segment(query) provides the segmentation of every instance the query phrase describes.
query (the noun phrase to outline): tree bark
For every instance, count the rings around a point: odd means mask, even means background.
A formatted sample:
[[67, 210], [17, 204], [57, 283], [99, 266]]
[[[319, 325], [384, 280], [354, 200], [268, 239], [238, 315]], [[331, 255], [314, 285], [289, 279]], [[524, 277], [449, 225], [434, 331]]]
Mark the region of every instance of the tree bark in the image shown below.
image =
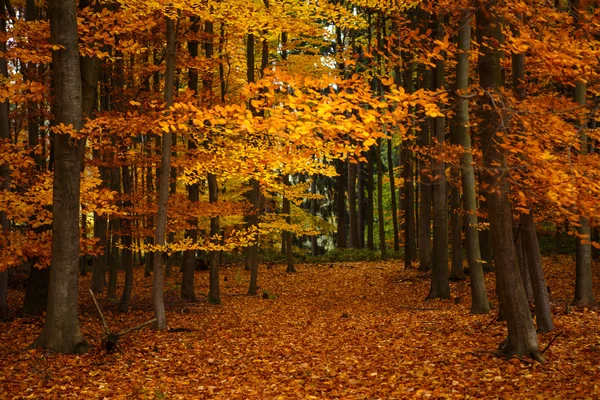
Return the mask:
[[[313, 235], [311, 238], [311, 255], [314, 257], [318, 256], [318, 247], [317, 236]], [[317, 192], [317, 176], [316, 174], [312, 176], [311, 187], [311, 193], [316, 196]], [[311, 201], [311, 214], [314, 218], [317, 214], [317, 206], [318, 208], [317, 199], [312, 198]]]
[[346, 213], [345, 204], [345, 194], [344, 190], [345, 170], [343, 161], [339, 160], [336, 160], [336, 168], [338, 175], [336, 178], [336, 205], [337, 225], [336, 248], [341, 249], [346, 248], [346, 224], [345, 217]]
[[[181, 298], [185, 300], [195, 301], [196, 299], [194, 288], [196, 257], [196, 250], [185, 250], [183, 255], [182, 266]], [[192, 228], [185, 231], [185, 237], [191, 239], [192, 243], [198, 242], [198, 230], [197, 232], [198, 221], [198, 217], [192, 217], [189, 222]], [[198, 69], [190, 68], [188, 75], [188, 88], [194, 92], [198, 97]], [[199, 200], [199, 187], [198, 183], [188, 184], [188, 199], [194, 206]], [[195, 37], [188, 41], [188, 49], [190, 57], [194, 58], [198, 57], [199, 41]], [[199, 31], [199, 17], [192, 17], [192, 23], [190, 29], [195, 36]], [[188, 151], [193, 152], [197, 147], [195, 142], [191, 137], [188, 141]]]
[[[447, 201], [447, 191], [444, 160], [439, 159], [432, 159], [433, 185], [433, 251], [431, 285], [428, 298], [450, 298], [450, 293], [448, 263], [448, 224]], [[436, 145], [440, 150], [437, 157], [441, 157], [441, 153], [445, 140], [445, 130], [446, 126], [445, 117], [441, 116], [434, 119], [434, 130], [437, 143]], [[434, 79], [435, 77], [435, 89], [439, 90], [444, 89], [445, 81], [444, 68], [445, 64], [443, 60], [435, 60], [436, 65]], [[443, 16], [438, 15], [436, 19], [436, 39], [443, 40], [445, 33], [443, 27]]]
[[[463, 196], [463, 204], [465, 227], [467, 256], [471, 286], [472, 305], [471, 314], [485, 314], [489, 312], [490, 308], [485, 285], [480, 249], [477, 212], [477, 195], [475, 187], [475, 178], [471, 146], [469, 108], [468, 99], [460, 98], [457, 107], [455, 117], [455, 125], [456, 141], [462, 148], [460, 159]], [[458, 42], [456, 89], [459, 95], [464, 95], [468, 87], [469, 60], [471, 37], [471, 13], [466, 11], [461, 18]]]
[[395, 175], [393, 157], [393, 150], [392, 139], [387, 139], [387, 160], [388, 164], [390, 185], [391, 207], [392, 216], [394, 252], [398, 253], [400, 249], [399, 239], [398, 216], [398, 211], [396, 195]]
[[[0, 319], [6, 319], [8, 315], [8, 270], [3, 265], [0, 275]], [[9, 102], [7, 98], [0, 105], [0, 141], [9, 141], [10, 137], [9, 114]], [[0, 165], [0, 177], [1, 183], [0, 190], [5, 191], [10, 191], [10, 167], [8, 163], [4, 163]], [[6, 58], [3, 56], [6, 51], [6, 43], [3, 39], [0, 43], [0, 54], [3, 54], [0, 58], [0, 77], [8, 80], [8, 71]], [[7, 5], [5, 6], [4, 0], [0, 0], [0, 34], [4, 35], [6, 32]], [[2, 232], [2, 236], [8, 236], [10, 229], [10, 222], [5, 212], [0, 212], [0, 228]]]
[[[169, 195], [169, 182], [171, 163], [171, 131], [163, 133], [162, 143], [161, 166], [159, 174], [158, 187], [158, 209], [156, 219], [155, 245], [163, 247], [166, 243], [167, 207]], [[154, 252], [154, 264], [152, 294], [152, 301], [155, 318], [157, 319], [156, 326], [158, 330], [165, 330], [167, 326], [163, 297], [165, 256], [164, 252], [159, 250]], [[174, 21], [167, 17], [166, 20], [166, 36], [167, 40], [166, 57], [166, 68], [165, 77], [164, 100], [168, 109], [173, 103], [174, 75], [175, 61], [176, 41], [174, 25]]]
[[505, 308], [508, 330], [508, 337], [501, 346], [501, 351], [508, 355], [529, 356], [541, 362], [545, 361], [539, 348], [536, 334], [522, 282], [519, 275], [518, 262], [512, 231], [512, 214], [506, 170], [505, 150], [501, 147], [501, 137], [495, 133], [503, 127], [502, 117], [496, 109], [492, 97], [501, 85], [500, 59], [498, 51], [493, 44], [497, 42], [501, 34], [499, 21], [495, 13], [496, 0], [481, 6], [476, 11], [477, 32], [478, 40], [482, 52], [479, 57], [479, 66], [480, 84], [484, 92], [480, 99], [482, 106], [482, 120], [480, 131], [483, 142], [485, 181], [489, 189], [486, 193], [489, 206], [490, 227], [493, 246], [497, 278], [500, 283], [499, 290], [500, 300]]
[[524, 245], [524, 249], [527, 254], [527, 262], [528, 270], [532, 287], [535, 306], [535, 311], [538, 333], [544, 333], [554, 330], [553, 320], [550, 307], [549, 295], [542, 267], [542, 261], [539, 244], [535, 227], [535, 222], [532, 210], [530, 214], [520, 214], [521, 236]]
[[381, 260], [387, 258], [386, 250], [385, 229], [385, 225], [383, 207], [383, 179], [384, 175], [382, 159], [381, 152], [381, 148], [382, 140], [378, 138], [377, 146], [375, 149], [376, 152], [377, 168], [378, 177], [377, 184], [378, 217], [379, 237], [379, 246]]
[[374, 169], [373, 164], [375, 161], [373, 160], [374, 156], [374, 148], [370, 148], [367, 153], [367, 206], [366, 213], [367, 235], [367, 248], [372, 251], [374, 250]]
[[[67, 134], [56, 134], [54, 140], [53, 218], [52, 233], [52, 256], [50, 272], [47, 314], [43, 329], [35, 344], [43, 348], [62, 353], [85, 352], [89, 347], [80, 330], [78, 314], [78, 289], [80, 190], [81, 151], [82, 141], [73, 138]], [[54, 111], [55, 123], [70, 126], [76, 131], [80, 129], [82, 124], [82, 92], [78, 46], [77, 16], [75, 3], [67, 0], [50, 0], [48, 8], [50, 19], [51, 43], [63, 47], [52, 52], [55, 109]]]
[[[209, 268], [209, 288], [208, 299], [211, 304], [221, 304], [219, 273], [220, 264], [219, 251], [214, 249], [211, 253], [211, 262]], [[215, 174], [209, 173], [207, 178], [209, 189], [209, 202], [214, 205], [218, 202], [218, 184]], [[220, 233], [220, 223], [218, 215], [212, 215], [210, 221], [210, 231], [211, 241], [215, 244], [219, 244], [217, 237]]]
[[[591, 234], [590, 221], [588, 217], [581, 215], [579, 219], [579, 225], [577, 228], [576, 249], [576, 278], [575, 287], [574, 304], [587, 305], [595, 302], [593, 291], [592, 279], [591, 256]], [[586, 102], [586, 87], [582, 82], [578, 81], [575, 86], [574, 95], [574, 101], [581, 106], [585, 106]], [[585, 156], [587, 153], [587, 137], [585, 129], [581, 129], [580, 140], [580, 154]], [[583, 124], [588, 124], [584, 120]]]
[[[119, 305], [119, 311], [124, 312], [128, 312], [131, 295], [133, 288], [133, 268], [132, 237], [133, 233], [132, 228], [132, 220], [128, 218], [122, 218], [122, 225], [123, 235], [122, 239], [123, 245], [123, 265], [125, 272], [125, 282]], [[122, 167], [123, 179], [122, 178], [123, 187], [123, 192], [127, 198], [123, 203], [124, 210], [130, 210], [132, 206], [131, 198], [132, 190], [132, 180], [128, 164]]]
[[358, 171], [358, 164], [349, 160], [348, 161], [348, 202], [349, 214], [350, 246], [352, 248], [360, 248], [359, 237], [358, 221], [357, 200], [356, 180]]

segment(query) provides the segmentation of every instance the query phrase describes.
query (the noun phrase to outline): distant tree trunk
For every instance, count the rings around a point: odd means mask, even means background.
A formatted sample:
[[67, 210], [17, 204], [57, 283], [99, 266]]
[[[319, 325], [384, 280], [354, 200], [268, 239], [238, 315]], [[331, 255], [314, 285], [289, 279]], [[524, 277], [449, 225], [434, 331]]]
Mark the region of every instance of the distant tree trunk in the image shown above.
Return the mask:
[[[463, 149], [460, 158], [463, 198], [463, 207], [465, 215], [465, 227], [467, 256], [471, 286], [472, 305], [471, 314], [487, 314], [490, 310], [485, 284], [480, 249], [477, 212], [477, 198], [470, 134], [469, 104], [467, 98], [460, 98], [456, 108], [455, 125], [456, 141]], [[471, 37], [471, 13], [465, 11], [461, 20], [458, 41], [458, 45], [456, 81], [456, 89], [459, 95], [465, 95], [469, 85], [469, 61]]]
[[[183, 255], [182, 266], [181, 298], [185, 300], [196, 301], [194, 287], [196, 256], [196, 250], [185, 250]], [[198, 241], [198, 233], [197, 229], [198, 221], [198, 217], [192, 217], [189, 223], [193, 227], [185, 231], [185, 237], [191, 239], [193, 244]], [[188, 75], [188, 88], [193, 91], [198, 95], [198, 70], [190, 67]], [[195, 205], [199, 200], [199, 187], [198, 183], [194, 183], [188, 186], [188, 198], [191, 203]], [[188, 49], [190, 57], [195, 58], [198, 56], [199, 43], [194, 36], [192, 40], [188, 41]], [[191, 31], [195, 36], [199, 31], [199, 17], [192, 17]], [[193, 139], [188, 139], [188, 148], [192, 153], [197, 147]]]
[[400, 249], [399, 239], [398, 216], [398, 211], [396, 195], [395, 179], [395, 175], [393, 157], [393, 150], [392, 139], [387, 139], [387, 159], [389, 172], [390, 188], [391, 204], [392, 220], [393, 230], [394, 252], [398, 253]]
[[530, 214], [520, 214], [521, 236], [524, 245], [524, 249], [527, 254], [528, 270], [532, 287], [535, 306], [535, 310], [537, 325], [537, 331], [540, 333], [550, 332], [554, 329], [553, 320], [550, 308], [549, 295], [542, 267], [542, 261], [539, 244], [535, 227], [535, 222], [532, 210]]
[[[132, 226], [132, 220], [128, 218], [123, 218], [122, 223], [123, 237], [122, 235], [123, 249], [123, 265], [125, 272], [125, 282], [119, 305], [119, 311], [124, 312], [128, 312], [129, 305], [133, 286], [133, 268], [132, 237], [133, 233]], [[131, 209], [132, 205], [131, 199], [132, 189], [132, 179], [128, 165], [124, 165], [122, 168], [123, 177], [122, 181], [123, 185], [123, 192], [126, 197], [126, 199], [123, 204], [124, 209], [127, 210]]]
[[365, 166], [364, 162], [359, 162], [357, 165], [357, 209], [357, 218], [358, 232], [359, 248], [365, 248], [365, 229], [367, 205], [367, 199], [365, 196]]
[[[116, 244], [120, 238], [116, 233], [120, 232], [122, 227], [121, 218], [113, 216], [110, 219], [109, 223], [110, 241], [107, 240], [107, 246], [110, 250], [108, 259], [109, 269], [109, 273], [107, 297], [112, 300], [117, 300], [117, 293], [116, 289], [118, 274], [118, 268], [121, 263], [120, 250]], [[110, 171], [110, 189], [118, 193], [122, 193], [121, 186], [120, 168], [116, 167]], [[120, 208], [122, 207], [122, 203], [119, 199], [116, 204]]]
[[378, 139], [376, 150], [377, 170], [378, 174], [377, 187], [378, 213], [379, 240], [380, 254], [381, 258], [384, 259], [387, 257], [386, 250], [385, 229], [385, 225], [383, 207], [383, 179], [384, 175], [382, 159], [381, 154], [381, 148], [382, 140]]
[[[53, 222], [52, 229], [52, 254], [46, 320], [40, 336], [36, 339], [35, 344], [43, 348], [62, 353], [85, 352], [89, 346], [83, 338], [79, 325], [78, 310], [78, 293], [79, 235], [81, 148], [83, 141], [75, 139], [67, 134], [57, 134], [54, 138]], [[61, 49], [52, 51], [54, 94], [54, 116], [56, 124], [71, 125], [76, 132], [82, 126], [82, 96], [77, 25], [76, 3], [66, 0], [49, 0], [50, 34], [52, 44], [61, 46]]]
[[[295, 266], [294, 266], [292, 241], [293, 237], [293, 233], [291, 230], [287, 230], [285, 235], [286, 239], [286, 260], [287, 264], [286, 273], [293, 273], [297, 272]], [[286, 221], [289, 226], [292, 222], [291, 215], [291, 208], [289, 204], [289, 198], [288, 203]], [[289, 176], [285, 175], [283, 178], [286, 186], [291, 184]]]
[[[313, 235], [311, 238], [311, 255], [314, 257], [318, 256], [318, 250], [317, 235]], [[311, 187], [311, 193], [316, 196], [317, 192], [317, 176], [316, 174], [312, 176]], [[317, 214], [317, 206], [318, 208], [317, 199], [312, 198], [311, 201], [311, 214], [314, 218]]]
[[[412, 149], [413, 141], [407, 140], [402, 143], [404, 166], [403, 170], [404, 184], [405, 207], [404, 226], [404, 254], [405, 268], [411, 267], [412, 263], [418, 260], [417, 249], [417, 242], [415, 208], [414, 159], [414, 154]], [[409, 94], [414, 92], [413, 77], [414, 65], [407, 55], [403, 54], [403, 59], [405, 64], [404, 73], [404, 90]]]
[[373, 165], [375, 161], [373, 160], [374, 156], [374, 149], [370, 148], [367, 153], [367, 207], [366, 212], [367, 234], [367, 248], [372, 251], [374, 250], [374, 169]]
[[[209, 268], [209, 288], [208, 299], [211, 304], [221, 304], [219, 273], [220, 264], [219, 251], [213, 250], [211, 253], [211, 262]], [[218, 183], [215, 175], [211, 173], [208, 174], [209, 198], [210, 203], [214, 205], [218, 202]], [[211, 241], [216, 244], [220, 243], [217, 237], [220, 233], [220, 223], [218, 214], [211, 217], [211, 227], [210, 231]]]
[[[576, 248], [576, 275], [574, 304], [588, 305], [594, 303], [595, 299], [593, 293], [591, 259], [591, 234], [590, 221], [588, 217], [582, 215], [579, 219], [579, 225], [577, 229]], [[574, 95], [574, 101], [581, 106], [585, 106], [586, 102], [586, 87], [582, 82], [578, 81], [575, 86]], [[587, 138], [586, 129], [581, 126], [580, 141], [580, 154], [583, 155], [587, 154]], [[587, 120], [580, 123], [587, 124]]]
[[345, 218], [346, 213], [345, 204], [345, 194], [344, 190], [345, 170], [343, 161], [339, 160], [336, 160], [336, 168], [338, 175], [336, 178], [336, 205], [337, 225], [336, 248], [341, 249], [346, 248], [346, 232], [345, 225], [346, 227]]
[[[0, 272], [0, 320], [8, 318], [8, 270], [5, 269]], [[10, 133], [9, 118], [9, 103], [7, 98], [0, 105], [0, 141], [8, 141], [11, 137]], [[0, 164], [0, 177], [1, 183], [0, 190], [5, 191], [10, 190], [10, 167], [8, 163]], [[6, 42], [4, 38], [0, 43], [0, 72], [0, 78], [8, 79], [8, 71], [6, 58], [3, 56], [6, 51]], [[7, 5], [5, 6], [4, 0], [0, 0], [0, 34], [4, 35], [6, 32], [6, 27]], [[8, 236], [10, 228], [10, 222], [5, 212], [0, 212], [0, 227], [4, 236]]]
[[[250, 270], [250, 281], [248, 295], [256, 295], [258, 287], [257, 285], [258, 267], [258, 232], [253, 244], [247, 247], [246, 256], [246, 268]], [[255, 179], [251, 179], [250, 184], [251, 188], [250, 195], [250, 203], [252, 208], [251, 213], [247, 219], [249, 228], [258, 226], [260, 207], [260, 188], [259, 181]], [[254, 34], [247, 34], [247, 46], [246, 50], [247, 62], [247, 81], [250, 83], [255, 82], [255, 70], [254, 39]]]
[[[441, 159], [432, 159], [433, 185], [433, 251], [431, 285], [428, 298], [450, 298], [450, 293], [448, 263], [448, 224], [447, 201], [447, 194], [445, 170], [445, 162]], [[441, 153], [445, 140], [445, 127], [446, 129], [445, 117], [436, 117], [434, 121], [435, 130], [434, 131], [437, 142], [437, 147], [441, 149], [437, 156], [441, 158]], [[436, 59], [435, 77], [435, 89], [441, 90], [444, 89], [445, 81], [444, 68], [445, 64], [443, 59]], [[443, 15], [438, 15], [435, 22], [436, 38], [439, 40], [443, 40], [445, 33], [443, 27]]]
[[22, 310], [23, 315], [39, 316], [46, 310], [48, 294], [48, 288], [50, 273], [50, 267], [40, 268], [35, 267], [35, 260], [33, 260], [30, 270], [28, 279], [26, 292]]
[[[465, 280], [466, 278], [463, 267], [462, 225], [462, 219], [460, 189], [459, 187], [461, 179], [460, 169], [456, 166], [452, 166], [450, 173], [450, 207], [451, 243], [452, 247], [451, 254], [451, 265], [450, 280]], [[451, 127], [451, 144], [457, 145], [455, 129]]]
[[358, 170], [358, 164], [349, 160], [348, 161], [348, 202], [349, 214], [350, 246], [352, 248], [360, 248], [359, 238], [358, 219], [357, 202], [356, 181]]
[[[171, 132], [163, 132], [162, 144], [161, 165], [158, 183], [158, 210], [156, 220], [155, 245], [163, 247], [166, 243], [167, 207], [169, 195], [169, 182], [171, 162]], [[156, 328], [164, 331], [167, 327], [163, 296], [163, 290], [164, 283], [163, 270], [165, 259], [163, 251], [154, 251], [154, 264], [152, 294], [152, 300], [154, 315], [157, 320]], [[167, 17], [166, 20], [166, 35], [167, 39], [164, 99], [167, 108], [173, 104], [174, 74], [176, 43], [174, 24], [173, 20]]]
[[498, 166], [506, 167], [505, 151], [502, 147], [501, 137], [495, 134], [503, 124], [502, 117], [492, 104], [491, 98], [499, 88], [501, 83], [500, 58], [495, 46], [501, 35], [501, 31], [498, 18], [495, 14], [496, 0], [481, 6], [476, 10], [477, 38], [482, 52], [479, 57], [479, 65], [480, 85], [485, 92], [480, 99], [482, 106], [482, 120], [480, 128], [484, 152], [485, 182], [491, 190], [487, 190], [490, 223], [497, 279], [500, 281], [500, 300], [505, 307], [508, 330], [508, 336], [501, 347], [501, 351], [510, 355], [529, 356], [541, 362], [545, 361], [539, 348], [536, 334], [522, 282], [519, 276], [517, 256], [512, 233], [512, 212], [510, 203], [508, 183], [505, 168], [498, 168]]

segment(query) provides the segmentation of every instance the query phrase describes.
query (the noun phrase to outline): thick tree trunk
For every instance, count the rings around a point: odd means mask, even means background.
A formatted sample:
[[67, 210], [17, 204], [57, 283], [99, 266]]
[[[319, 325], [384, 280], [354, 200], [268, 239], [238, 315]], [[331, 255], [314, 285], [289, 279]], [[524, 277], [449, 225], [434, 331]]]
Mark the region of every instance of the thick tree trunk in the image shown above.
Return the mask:
[[[158, 192], [158, 208], [156, 220], [155, 245], [163, 247], [166, 243], [167, 207], [169, 195], [169, 182], [171, 162], [171, 131], [163, 133], [162, 143], [161, 166], [159, 175]], [[163, 251], [154, 251], [154, 264], [152, 294], [152, 300], [154, 315], [157, 320], [156, 328], [164, 331], [167, 327], [163, 296], [165, 255]], [[167, 108], [171, 106], [173, 102], [174, 76], [176, 43], [174, 24], [173, 20], [167, 17], [166, 20], [166, 35], [167, 39], [164, 99]]]
[[508, 330], [508, 336], [500, 348], [503, 353], [520, 356], [529, 356], [541, 362], [545, 361], [539, 348], [536, 334], [522, 282], [519, 275], [517, 255], [513, 239], [512, 214], [506, 170], [505, 150], [501, 146], [501, 137], [495, 134], [504, 123], [498, 111], [494, 109], [491, 98], [501, 85], [500, 61], [498, 52], [492, 43], [496, 43], [501, 34], [499, 21], [495, 14], [495, 1], [479, 7], [476, 12], [478, 39], [482, 53], [479, 57], [479, 65], [480, 85], [485, 92], [480, 99], [483, 109], [480, 129], [484, 152], [485, 181], [489, 189], [486, 193], [488, 198], [490, 225], [497, 278], [500, 283], [499, 290], [500, 300], [505, 308]]
[[532, 210], [529, 214], [520, 214], [520, 220], [521, 236], [524, 246], [524, 250], [527, 254], [528, 268], [533, 294], [535, 305], [535, 311], [538, 333], [544, 333], [554, 330], [553, 320], [550, 307], [549, 295], [542, 267], [542, 261], [539, 244], [535, 227], [535, 222]]
[[[286, 261], [287, 265], [286, 270], [287, 273], [293, 273], [297, 272], [294, 264], [293, 255], [293, 245], [292, 247], [293, 231], [289, 230], [285, 232], [286, 246]], [[289, 226], [292, 222], [291, 213], [291, 209], [288, 198], [288, 203], [286, 221]], [[285, 185], [291, 185], [290, 177], [286, 175], [283, 178]]]
[[[461, 98], [458, 103], [455, 116], [456, 141], [463, 149], [460, 159], [463, 196], [464, 224], [466, 239], [467, 256], [471, 286], [472, 305], [471, 314], [486, 314], [490, 310], [484, 278], [480, 249], [477, 212], [477, 195], [475, 187], [475, 179], [470, 133], [469, 104], [467, 99]], [[469, 60], [471, 37], [471, 12], [464, 12], [460, 25], [458, 44], [456, 83], [456, 89], [459, 95], [465, 94], [469, 84], [468, 74], [469, 70]]]
[[[450, 298], [450, 293], [448, 263], [448, 224], [447, 201], [447, 188], [445, 172], [445, 163], [440, 159], [432, 159], [433, 185], [433, 253], [431, 283], [429, 298]], [[438, 157], [441, 157], [441, 150], [445, 141], [445, 132], [446, 124], [445, 117], [436, 117], [434, 121], [434, 130], [437, 147], [440, 148]], [[439, 90], [444, 88], [445, 83], [444, 66], [445, 64], [443, 60], [436, 60], [435, 76], [435, 88]], [[443, 16], [436, 17], [436, 36], [438, 40], [443, 40], [445, 33], [443, 27]]]
[[[79, 231], [80, 200], [81, 140], [73, 139], [69, 134], [56, 134], [54, 140], [53, 220], [52, 231], [52, 258], [51, 262], [47, 312], [44, 327], [35, 343], [40, 347], [62, 353], [85, 352], [89, 346], [84, 340], [79, 326], [78, 309], [78, 291]], [[76, 131], [82, 127], [82, 95], [78, 43], [77, 20], [75, 3], [67, 0], [50, 0], [48, 10], [50, 18], [51, 43], [63, 47], [52, 52], [55, 109], [54, 114], [56, 124], [71, 125]]]

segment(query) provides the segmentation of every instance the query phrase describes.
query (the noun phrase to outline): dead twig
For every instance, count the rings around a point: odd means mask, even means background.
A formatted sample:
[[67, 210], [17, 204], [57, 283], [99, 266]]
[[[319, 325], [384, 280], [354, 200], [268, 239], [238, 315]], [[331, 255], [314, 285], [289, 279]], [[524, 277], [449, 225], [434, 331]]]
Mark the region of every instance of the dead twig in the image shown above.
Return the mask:
[[553, 338], [542, 351], [541, 353], [544, 354], [549, 348], [557, 338], [563, 334], [563, 331], [561, 331], [557, 333]]

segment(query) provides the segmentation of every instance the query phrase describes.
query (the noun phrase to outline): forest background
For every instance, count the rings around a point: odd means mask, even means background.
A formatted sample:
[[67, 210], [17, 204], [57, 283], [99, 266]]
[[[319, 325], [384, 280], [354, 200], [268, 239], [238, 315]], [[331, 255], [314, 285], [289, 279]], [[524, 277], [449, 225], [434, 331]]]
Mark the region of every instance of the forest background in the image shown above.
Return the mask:
[[[207, 303], [221, 304], [224, 267], [241, 265], [234, 280], [247, 275], [248, 296], [277, 297], [258, 284], [259, 262], [284, 261], [287, 273], [294, 273], [298, 262], [395, 259], [414, 280], [413, 268], [429, 281], [428, 300], [451, 298], [451, 281], [469, 280], [469, 313], [486, 315], [491, 311], [490, 296], [497, 300], [498, 319], [506, 321], [508, 331], [497, 352], [545, 362], [536, 334], [554, 331], [553, 305], [540, 245], [557, 252], [576, 252], [565, 267], [572, 270], [570, 305], [595, 308], [593, 262], [598, 247], [599, 141], [600, 8], [597, 1], [457, 1], [427, 2], [172, 1], [106, 2], [53, 0], [49, 2], [0, 0], [0, 122], [1, 154], [0, 318], [10, 318], [12, 308], [27, 316], [45, 315], [43, 329], [33, 345], [61, 353], [85, 352], [88, 348], [79, 325], [79, 280], [122, 312], [128, 312], [141, 274], [151, 278], [152, 325], [166, 331], [165, 282], [175, 282], [182, 301], [198, 302], [197, 269], [209, 269]], [[21, 283], [26, 287], [21, 303], [9, 306], [10, 289]], [[104, 347], [111, 335], [105, 326]]]

